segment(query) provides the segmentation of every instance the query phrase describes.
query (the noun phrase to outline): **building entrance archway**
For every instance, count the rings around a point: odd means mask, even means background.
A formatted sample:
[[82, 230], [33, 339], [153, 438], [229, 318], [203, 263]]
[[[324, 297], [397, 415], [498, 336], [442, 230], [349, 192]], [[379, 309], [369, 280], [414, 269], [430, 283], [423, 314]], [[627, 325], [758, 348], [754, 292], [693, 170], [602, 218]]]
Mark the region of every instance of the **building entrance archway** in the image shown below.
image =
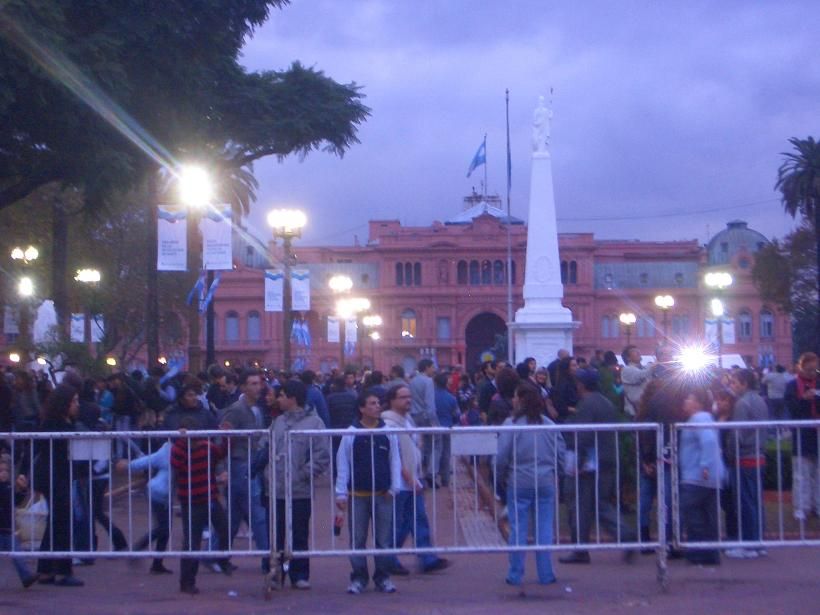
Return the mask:
[[[465, 334], [466, 350], [465, 365], [469, 371], [479, 365], [482, 353], [491, 350], [496, 342], [496, 337], [507, 333], [506, 324], [502, 318], [492, 312], [483, 312], [472, 318], [467, 324]], [[497, 359], [506, 357], [496, 357]]]

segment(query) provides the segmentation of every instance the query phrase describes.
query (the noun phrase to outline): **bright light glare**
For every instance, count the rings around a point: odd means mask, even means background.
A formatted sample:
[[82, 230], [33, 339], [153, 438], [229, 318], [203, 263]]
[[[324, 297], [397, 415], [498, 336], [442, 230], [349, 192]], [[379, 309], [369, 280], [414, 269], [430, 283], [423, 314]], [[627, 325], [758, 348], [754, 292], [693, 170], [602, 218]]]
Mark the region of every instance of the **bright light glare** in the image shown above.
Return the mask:
[[269, 225], [273, 228], [276, 233], [283, 234], [298, 234], [307, 223], [306, 215], [302, 211], [294, 209], [276, 209], [269, 212], [267, 219]]
[[710, 305], [711, 311], [714, 316], [718, 317], [723, 316], [724, 312], [724, 307], [723, 302], [719, 299], [716, 298], [711, 300]]
[[27, 277], [24, 277], [20, 279], [18, 286], [18, 292], [21, 297], [31, 297], [34, 293], [34, 284], [31, 278]]
[[24, 259], [27, 261], [33, 261], [37, 259], [39, 255], [39, 251], [33, 246], [26, 247], [24, 254]]
[[347, 292], [351, 290], [353, 286], [353, 281], [349, 276], [343, 275], [335, 275], [328, 281], [329, 288], [335, 293]]
[[636, 320], [636, 315], [630, 312], [628, 313], [622, 313], [619, 315], [619, 319], [622, 324], [629, 326], [635, 324]]
[[14, 260], [20, 260], [24, 259], [24, 252], [22, 248], [16, 247], [11, 251], [11, 258]]
[[179, 184], [179, 196], [182, 203], [189, 206], [199, 208], [203, 207], [211, 201], [213, 197], [213, 186], [210, 178], [206, 171], [202, 168], [197, 166], [190, 166], [186, 165], [181, 168], [178, 178]]
[[681, 347], [679, 354], [675, 358], [685, 372], [690, 374], [697, 373], [704, 371], [707, 367], [713, 363], [713, 358], [704, 348], [695, 346]]
[[20, 355], [19, 354], [15, 352], [11, 352], [8, 356], [9, 356], [9, 360], [13, 363], [19, 363], [21, 359]]
[[363, 318], [363, 323], [366, 327], [370, 328], [374, 327], [378, 327], [382, 325], [382, 320], [381, 316], [377, 315], [368, 315]]
[[670, 295], [660, 295], [655, 297], [655, 305], [664, 310], [669, 309], [674, 306], [674, 298]]
[[74, 279], [79, 282], [88, 283], [98, 283], [101, 279], [101, 275], [99, 271], [94, 269], [81, 269], [77, 271]]
[[47, 363], [46, 359], [43, 357], [37, 357], [36, 362], [40, 365], [46, 365]]
[[706, 286], [713, 288], [723, 289], [729, 286], [733, 283], [733, 277], [727, 272], [710, 272], [705, 274], [704, 279]]
[[162, 364], [160, 365], [165, 365], [167, 364], [167, 360], [166, 357], [162, 356], [161, 355], [158, 359], [158, 363]]
[[381, 339], [381, 335], [378, 331], [374, 331], [369, 334], [370, 338], [374, 341], [377, 341]]
[[117, 363], [116, 359], [112, 357], [108, 357], [105, 361], [106, 365], [113, 367], [117, 365]]

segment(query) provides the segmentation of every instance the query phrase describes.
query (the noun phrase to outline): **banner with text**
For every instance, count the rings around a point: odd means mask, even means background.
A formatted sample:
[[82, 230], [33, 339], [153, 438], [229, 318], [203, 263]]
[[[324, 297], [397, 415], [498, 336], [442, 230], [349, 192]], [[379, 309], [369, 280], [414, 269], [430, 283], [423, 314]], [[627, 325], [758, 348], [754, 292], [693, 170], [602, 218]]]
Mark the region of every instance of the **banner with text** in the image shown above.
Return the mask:
[[187, 271], [187, 229], [186, 212], [167, 206], [159, 205], [158, 209], [157, 222], [157, 271]]
[[233, 269], [232, 246], [232, 226], [230, 205], [217, 205], [214, 210], [210, 210], [202, 217], [201, 228], [203, 243], [203, 270], [229, 270]]
[[[736, 343], [735, 328], [735, 324], [734, 319], [728, 318], [723, 318], [720, 329], [720, 335], [723, 345]], [[717, 319], [705, 319], [705, 335], [706, 339], [710, 344], [717, 345], [719, 342], [718, 323]]]
[[102, 314], [96, 314], [91, 319], [91, 341], [94, 343], [102, 342], [105, 334], [104, 318]]
[[297, 311], [310, 311], [310, 275], [308, 269], [291, 269], [291, 286], [292, 310]]
[[284, 277], [281, 270], [266, 270], [264, 274], [264, 297], [265, 311], [270, 312], [279, 312], [283, 311], [283, 285]]
[[328, 329], [327, 330], [327, 339], [328, 343], [340, 343], [340, 322], [338, 318], [333, 316], [329, 316], [327, 320]]

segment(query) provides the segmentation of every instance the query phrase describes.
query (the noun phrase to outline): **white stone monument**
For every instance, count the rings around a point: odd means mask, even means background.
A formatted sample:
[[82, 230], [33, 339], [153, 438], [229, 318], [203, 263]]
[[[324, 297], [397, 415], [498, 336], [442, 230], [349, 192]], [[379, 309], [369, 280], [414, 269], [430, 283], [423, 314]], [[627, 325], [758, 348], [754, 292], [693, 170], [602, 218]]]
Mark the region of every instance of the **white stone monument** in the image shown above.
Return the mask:
[[563, 288], [561, 280], [557, 225], [550, 152], [550, 124], [552, 117], [552, 110], [544, 105], [544, 98], [540, 97], [534, 116], [532, 143], [533, 146], [525, 277], [523, 290], [524, 306], [516, 312], [514, 322], [510, 324], [509, 329], [513, 344], [514, 360], [517, 364], [527, 357], [534, 357], [540, 366], [545, 366], [555, 359], [559, 349], [566, 349], [572, 353], [572, 332], [580, 323], [573, 321], [571, 310], [562, 306]]

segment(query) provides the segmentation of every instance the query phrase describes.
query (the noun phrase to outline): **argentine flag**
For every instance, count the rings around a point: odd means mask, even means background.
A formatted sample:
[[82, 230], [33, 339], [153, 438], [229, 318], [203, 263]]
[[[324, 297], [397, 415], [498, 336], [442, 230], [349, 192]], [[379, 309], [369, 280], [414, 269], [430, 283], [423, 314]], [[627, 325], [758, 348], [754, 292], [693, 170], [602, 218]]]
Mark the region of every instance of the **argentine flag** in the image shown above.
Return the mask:
[[471, 174], [475, 169], [481, 165], [486, 163], [486, 134], [484, 139], [471, 162], [466, 175], [469, 178]]

